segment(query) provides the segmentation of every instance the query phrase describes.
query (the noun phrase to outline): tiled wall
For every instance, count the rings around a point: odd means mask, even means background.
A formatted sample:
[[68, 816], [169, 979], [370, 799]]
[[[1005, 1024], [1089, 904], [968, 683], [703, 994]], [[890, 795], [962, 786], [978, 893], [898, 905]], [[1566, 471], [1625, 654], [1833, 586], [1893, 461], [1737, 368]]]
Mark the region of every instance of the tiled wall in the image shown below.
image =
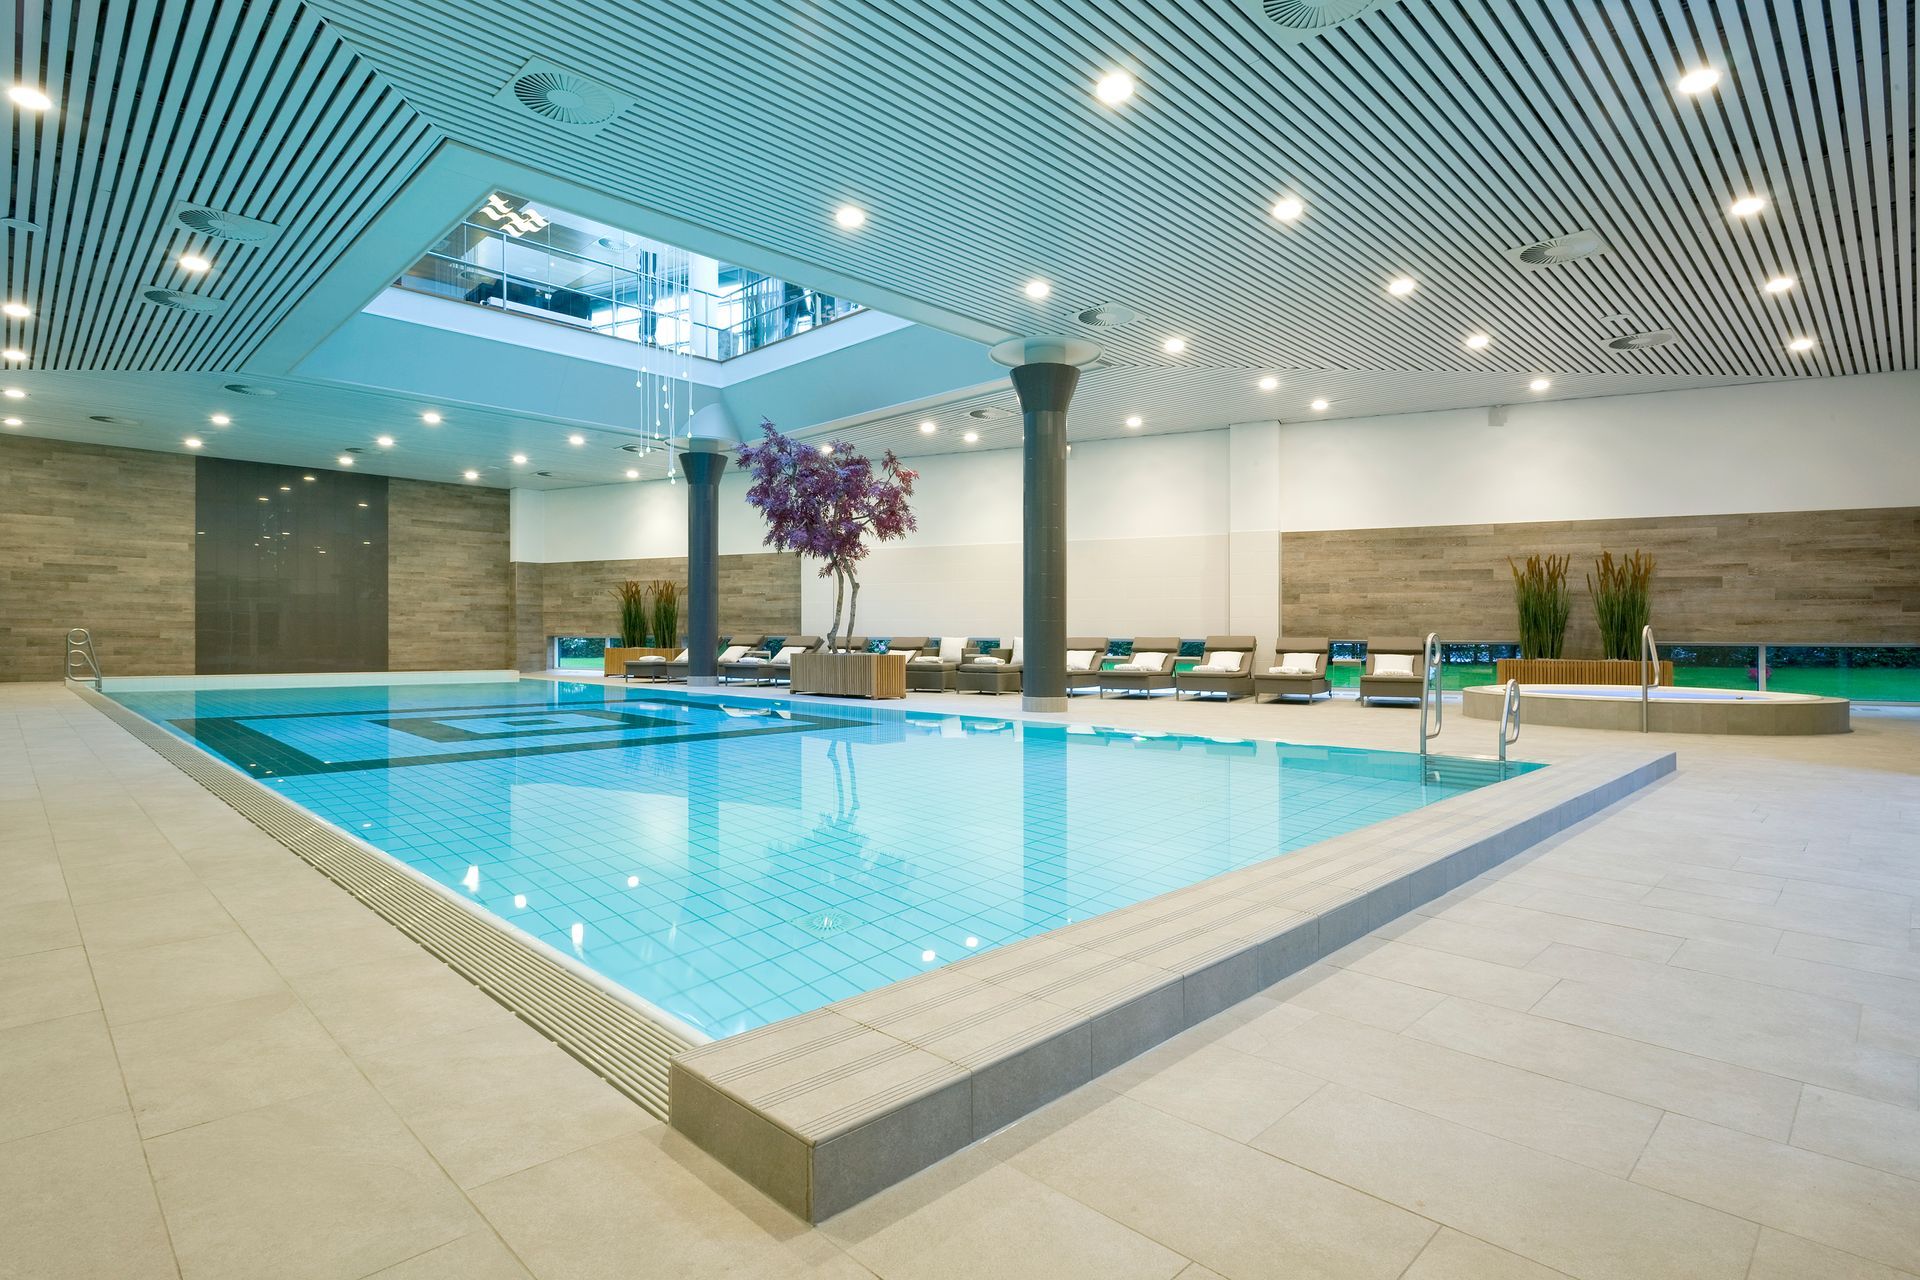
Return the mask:
[[193, 458], [170, 455], [0, 435], [0, 680], [49, 680], [61, 677], [64, 632], [75, 625], [90, 628], [103, 669], [114, 676], [192, 672], [195, 646]]
[[508, 491], [394, 479], [389, 488], [389, 665], [394, 671], [498, 669], [513, 666], [515, 642], [511, 618], [509, 499]]
[[[618, 610], [610, 591], [616, 583], [632, 578], [645, 582], [663, 578], [685, 583], [686, 565], [684, 557], [661, 557], [652, 559], [554, 562], [541, 565], [542, 609], [538, 623], [523, 616], [516, 619], [516, 631], [531, 635], [610, 635], [617, 632]], [[800, 632], [800, 563], [795, 555], [768, 552], [720, 556], [720, 627], [722, 634], [796, 634]]]
[[1282, 537], [1280, 579], [1282, 625], [1292, 634], [1363, 638], [1369, 634], [1441, 632], [1443, 638], [1499, 640], [1517, 636], [1508, 556], [1521, 561], [1530, 553], [1572, 553], [1573, 618], [1568, 633], [1568, 656], [1597, 655], [1598, 637], [1584, 575], [1603, 548], [1620, 555], [1640, 548], [1657, 557], [1651, 620], [1662, 641], [1911, 642], [1920, 637], [1920, 508], [1899, 508], [1285, 533]]

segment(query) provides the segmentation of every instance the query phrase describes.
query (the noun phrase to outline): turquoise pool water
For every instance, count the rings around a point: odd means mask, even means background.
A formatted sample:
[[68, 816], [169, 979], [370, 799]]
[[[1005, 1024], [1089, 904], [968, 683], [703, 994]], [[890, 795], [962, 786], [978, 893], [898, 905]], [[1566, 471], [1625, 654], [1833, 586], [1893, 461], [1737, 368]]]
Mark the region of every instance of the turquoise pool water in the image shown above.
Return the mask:
[[834, 704], [528, 680], [518, 682], [111, 692], [117, 700], [709, 1036], [719, 1037], [824, 1005], [969, 954], [1102, 913], [1472, 789], [1470, 782], [1425, 782], [1415, 755], [1127, 732]]

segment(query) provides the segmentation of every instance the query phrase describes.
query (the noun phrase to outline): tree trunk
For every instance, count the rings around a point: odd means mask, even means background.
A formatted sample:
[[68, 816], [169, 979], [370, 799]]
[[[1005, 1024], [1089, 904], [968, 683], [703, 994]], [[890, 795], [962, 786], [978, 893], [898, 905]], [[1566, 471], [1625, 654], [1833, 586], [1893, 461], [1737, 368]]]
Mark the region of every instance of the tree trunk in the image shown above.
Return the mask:
[[833, 573], [835, 594], [833, 616], [828, 637], [828, 652], [837, 651], [839, 630], [842, 608], [843, 582], [837, 567]]
[[848, 621], [847, 630], [850, 638], [855, 630], [855, 616], [857, 612], [857, 600], [859, 589], [857, 578], [850, 570], [847, 577], [851, 587], [848, 612]]

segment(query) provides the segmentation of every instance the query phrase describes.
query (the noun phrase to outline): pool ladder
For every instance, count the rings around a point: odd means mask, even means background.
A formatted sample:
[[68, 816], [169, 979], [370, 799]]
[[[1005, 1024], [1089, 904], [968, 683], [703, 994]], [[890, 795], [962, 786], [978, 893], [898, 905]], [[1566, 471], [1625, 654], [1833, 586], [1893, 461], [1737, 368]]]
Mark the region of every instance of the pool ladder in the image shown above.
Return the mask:
[[1640, 668], [1641, 728], [1643, 733], [1650, 732], [1650, 715], [1651, 689], [1659, 687], [1660, 673], [1657, 646], [1650, 623], [1643, 626], [1641, 637]]
[[[1429, 755], [1429, 742], [1441, 732], [1444, 706], [1440, 671], [1441, 645], [1436, 633], [1428, 633], [1423, 650], [1423, 682], [1421, 700], [1420, 736], [1418, 750], [1424, 767]], [[1431, 729], [1428, 723], [1431, 712]]]
[[103, 681], [90, 634], [87, 628], [73, 628], [68, 631], [66, 639], [65, 670], [67, 680], [91, 680], [97, 692], [101, 690]]

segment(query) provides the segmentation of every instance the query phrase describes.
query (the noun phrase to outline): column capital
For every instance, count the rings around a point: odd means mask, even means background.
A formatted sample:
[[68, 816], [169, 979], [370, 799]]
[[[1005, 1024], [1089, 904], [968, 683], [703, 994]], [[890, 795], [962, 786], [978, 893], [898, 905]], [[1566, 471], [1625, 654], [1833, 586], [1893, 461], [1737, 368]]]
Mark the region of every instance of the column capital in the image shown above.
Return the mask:
[[717, 484], [728, 460], [728, 453], [703, 450], [685, 450], [678, 454], [682, 472], [691, 484]]

